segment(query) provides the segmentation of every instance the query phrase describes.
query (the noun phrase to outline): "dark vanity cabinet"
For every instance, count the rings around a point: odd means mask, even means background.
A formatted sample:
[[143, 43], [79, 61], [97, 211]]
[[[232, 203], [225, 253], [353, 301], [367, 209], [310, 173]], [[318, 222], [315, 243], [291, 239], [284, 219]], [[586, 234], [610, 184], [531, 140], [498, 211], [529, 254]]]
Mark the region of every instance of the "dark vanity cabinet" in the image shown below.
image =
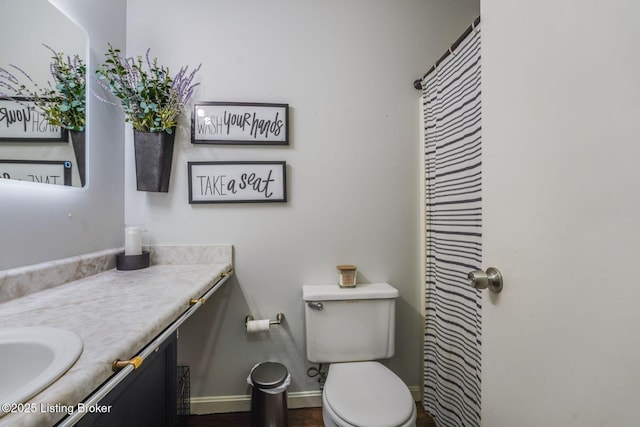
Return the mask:
[[89, 412], [75, 425], [81, 427], [89, 426], [98, 427], [126, 427], [130, 426], [143, 427], [177, 426], [177, 337], [175, 332], [135, 370], [130, 373], [127, 377], [102, 399], [97, 407], [103, 409], [108, 409], [107, 413]]

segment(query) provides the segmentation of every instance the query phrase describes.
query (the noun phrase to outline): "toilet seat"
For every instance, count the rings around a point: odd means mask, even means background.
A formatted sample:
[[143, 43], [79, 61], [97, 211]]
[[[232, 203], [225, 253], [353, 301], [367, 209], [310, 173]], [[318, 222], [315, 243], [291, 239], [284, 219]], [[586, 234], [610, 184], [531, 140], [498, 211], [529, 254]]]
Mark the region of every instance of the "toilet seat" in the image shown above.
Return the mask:
[[368, 361], [331, 364], [323, 392], [323, 410], [331, 416], [333, 423], [341, 427], [396, 427], [415, 426], [416, 414], [416, 407], [409, 389], [400, 378], [379, 362]]

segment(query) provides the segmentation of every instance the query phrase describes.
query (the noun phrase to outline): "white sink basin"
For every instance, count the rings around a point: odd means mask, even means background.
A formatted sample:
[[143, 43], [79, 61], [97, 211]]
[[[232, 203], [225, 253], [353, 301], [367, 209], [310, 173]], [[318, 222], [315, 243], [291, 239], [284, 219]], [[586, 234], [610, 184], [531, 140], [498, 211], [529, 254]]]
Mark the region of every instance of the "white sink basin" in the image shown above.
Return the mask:
[[[0, 328], [0, 403], [23, 403], [47, 387], [67, 371], [76, 361], [82, 352], [83, 346], [82, 341], [79, 336], [70, 331], [62, 329], [49, 327]], [[5, 416], [5, 411], [0, 408], [0, 417]]]

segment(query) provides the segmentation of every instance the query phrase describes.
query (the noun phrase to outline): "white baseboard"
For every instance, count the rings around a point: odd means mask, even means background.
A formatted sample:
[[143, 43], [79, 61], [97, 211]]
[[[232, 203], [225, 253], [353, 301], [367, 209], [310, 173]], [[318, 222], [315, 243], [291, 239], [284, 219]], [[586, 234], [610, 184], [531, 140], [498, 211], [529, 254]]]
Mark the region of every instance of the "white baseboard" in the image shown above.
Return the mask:
[[[191, 413], [197, 415], [218, 413], [239, 412], [246, 412], [250, 411], [251, 405], [251, 399], [250, 395], [233, 395], [229, 396], [217, 396], [191, 397]], [[322, 407], [322, 392], [318, 389], [317, 391], [291, 392], [287, 394], [287, 406], [291, 409], [310, 407]], [[422, 400], [422, 389], [418, 386], [410, 386], [409, 388], [415, 401]]]
[[410, 386], [408, 387], [413, 397], [413, 400], [416, 402], [422, 401], [423, 397], [422, 391], [422, 387], [420, 386]]
[[[246, 412], [250, 411], [251, 405], [251, 395], [234, 395], [230, 396], [219, 396], [191, 397], [191, 414], [205, 414], [235, 412]], [[296, 392], [291, 392], [287, 394], [287, 405], [290, 409], [309, 407], [318, 407], [322, 406], [322, 393], [319, 389], [318, 391]]]

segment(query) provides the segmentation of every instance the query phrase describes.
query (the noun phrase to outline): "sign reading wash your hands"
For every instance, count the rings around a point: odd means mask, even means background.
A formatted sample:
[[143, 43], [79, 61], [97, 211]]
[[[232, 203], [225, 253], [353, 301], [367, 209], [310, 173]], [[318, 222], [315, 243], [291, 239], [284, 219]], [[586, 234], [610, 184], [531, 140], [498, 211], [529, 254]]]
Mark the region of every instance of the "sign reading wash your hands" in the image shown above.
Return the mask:
[[188, 162], [189, 196], [189, 203], [193, 204], [202, 203], [270, 202], [287, 202], [286, 187], [286, 162], [282, 161], [270, 162], [263, 161], [241, 162]]
[[192, 120], [192, 143], [198, 144], [288, 145], [288, 104], [244, 103], [220, 102], [205, 102], [194, 105]]
[[45, 114], [33, 102], [29, 101], [24, 98], [16, 97], [15, 100], [0, 99], [0, 140], [9, 141], [13, 143], [22, 142], [66, 142], [66, 131], [60, 127], [49, 124]]

